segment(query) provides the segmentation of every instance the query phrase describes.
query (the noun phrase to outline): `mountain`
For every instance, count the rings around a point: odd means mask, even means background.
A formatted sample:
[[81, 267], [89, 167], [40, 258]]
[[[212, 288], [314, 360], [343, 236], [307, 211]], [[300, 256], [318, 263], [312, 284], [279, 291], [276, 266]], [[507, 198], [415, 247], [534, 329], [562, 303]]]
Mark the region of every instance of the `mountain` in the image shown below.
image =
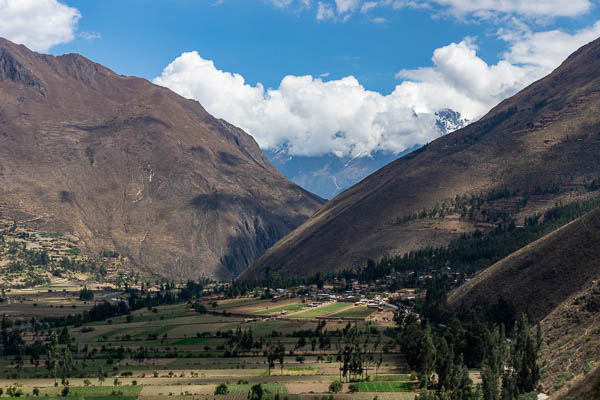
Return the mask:
[[272, 273], [304, 275], [320, 271], [331, 271], [364, 266], [368, 258], [377, 259], [387, 254], [396, 255], [433, 246], [445, 245], [454, 239], [477, 230], [484, 234], [511, 220], [520, 225], [560, 201], [566, 203], [577, 200], [586, 193], [600, 173], [600, 112], [600, 41], [596, 40], [575, 52], [556, 70], [495, 107], [484, 117], [466, 127], [444, 136], [384, 167], [330, 201], [307, 221], [272, 247], [242, 275], [242, 279], [261, 276], [268, 270]]
[[360, 157], [338, 157], [332, 153], [319, 156], [299, 156], [289, 155], [285, 148], [277, 150], [262, 150], [269, 161], [281, 171], [283, 175], [305, 189], [327, 199], [331, 199], [341, 192], [385, 165], [397, 159], [399, 155], [383, 152], [377, 152], [371, 155]]
[[[557, 385], [562, 376], [567, 377], [570, 385], [583, 379], [591, 361], [598, 362], [600, 355], [600, 266], [597, 261], [600, 257], [600, 207], [534, 242], [476, 275], [450, 294], [448, 302], [455, 309], [468, 309], [477, 301], [494, 303], [501, 298], [512, 303], [518, 314], [526, 312], [533, 321], [541, 323], [546, 345], [542, 350], [541, 364], [543, 372], [542, 383], [545, 393], [565, 391], [569, 388]], [[572, 398], [584, 398], [578, 394]]]
[[[385, 151], [377, 151], [369, 155], [356, 157], [349, 156], [339, 157], [333, 154], [328, 154], [317, 156], [299, 156], [289, 154], [286, 146], [276, 149], [262, 149], [265, 155], [273, 165], [277, 167], [286, 177], [302, 187], [326, 199], [330, 199], [384, 166], [419, 147], [417, 146], [399, 154]], [[466, 126], [468, 120], [462, 118], [460, 113], [449, 109], [444, 109], [435, 113], [437, 119], [436, 124], [440, 136]]]
[[43, 231], [64, 233], [79, 243], [82, 251], [95, 255], [104, 250], [117, 251], [140, 269], [172, 278], [189, 278], [203, 275], [223, 278], [235, 276], [279, 239], [304, 221], [323, 204], [323, 200], [287, 180], [268, 162], [253, 139], [243, 131], [208, 114], [200, 104], [140, 78], [122, 76], [77, 54], [59, 56], [41, 55], [1, 38], [0, 46], [0, 211], [3, 216]]

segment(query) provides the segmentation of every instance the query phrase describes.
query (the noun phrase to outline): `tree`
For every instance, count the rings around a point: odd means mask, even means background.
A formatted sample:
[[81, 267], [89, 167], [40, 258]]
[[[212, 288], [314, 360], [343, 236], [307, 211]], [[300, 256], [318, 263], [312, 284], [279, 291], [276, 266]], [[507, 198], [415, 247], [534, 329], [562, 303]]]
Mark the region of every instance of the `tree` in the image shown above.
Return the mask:
[[503, 327], [495, 327], [492, 329], [486, 329], [484, 333], [483, 348], [483, 359], [481, 371], [482, 385], [484, 400], [500, 400], [500, 379], [504, 370], [506, 354], [506, 341]]
[[260, 383], [252, 386], [249, 395], [249, 399], [252, 400], [262, 400], [264, 395], [264, 391], [261, 384]]
[[535, 338], [531, 333], [531, 328], [527, 317], [524, 313], [516, 324], [514, 337], [512, 343], [509, 362], [507, 371], [503, 374], [502, 391], [501, 395], [503, 400], [513, 400], [518, 399], [520, 395], [532, 392], [535, 390], [540, 377], [539, 367], [537, 363], [538, 352], [541, 345], [541, 327], [538, 331]]
[[94, 295], [93, 291], [87, 288], [87, 286], [85, 286], [80, 290], [79, 295], [79, 299], [81, 300], [88, 301], [93, 300], [94, 296]]
[[62, 344], [70, 344], [71, 339], [69, 333], [68, 329], [65, 325], [61, 331], [60, 335], [58, 337], [58, 344], [64, 345]]
[[61, 373], [62, 381], [63, 385], [66, 381], [66, 380], [70, 375], [73, 368], [72, 354], [69, 346], [64, 346], [66, 347], [62, 349], [59, 363], [61, 368]]
[[275, 367], [275, 362], [278, 358], [278, 355], [276, 351], [276, 346], [269, 344], [266, 350], [264, 350], [264, 354], [267, 359], [268, 369], [268, 376], [270, 376], [271, 369]]
[[55, 332], [53, 331], [50, 336], [47, 354], [46, 365], [47, 370], [48, 369], [49, 373], [52, 372], [53, 374], [55, 385], [56, 383], [57, 369], [58, 357], [59, 359], [58, 352], [58, 338]]
[[105, 380], [105, 375], [103, 370], [101, 366], [98, 371], [98, 380], [100, 384], [101, 387], [102, 385]]
[[329, 386], [329, 391], [333, 393], [337, 393], [341, 391], [343, 386], [342, 382], [338, 381], [340, 380], [334, 380]]
[[285, 347], [279, 342], [276, 348], [276, 355], [278, 360], [280, 364], [280, 370], [282, 376], [283, 374], [284, 361], [285, 353]]
[[419, 339], [419, 350], [417, 364], [419, 372], [429, 375], [433, 372], [435, 365], [436, 350], [433, 341], [431, 329], [431, 325], [427, 324], [423, 333]]
[[214, 391], [214, 395], [224, 395], [229, 393], [229, 390], [227, 385], [223, 383], [221, 383], [216, 387]]

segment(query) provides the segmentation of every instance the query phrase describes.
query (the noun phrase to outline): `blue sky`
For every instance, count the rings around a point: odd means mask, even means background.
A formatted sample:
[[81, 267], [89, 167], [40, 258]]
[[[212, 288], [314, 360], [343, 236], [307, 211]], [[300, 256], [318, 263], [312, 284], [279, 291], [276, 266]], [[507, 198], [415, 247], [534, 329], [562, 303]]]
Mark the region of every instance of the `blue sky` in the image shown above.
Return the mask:
[[431, 64], [432, 50], [454, 41], [460, 41], [466, 36], [476, 36], [484, 59], [493, 63], [504, 45], [491, 36], [498, 27], [488, 23], [466, 24], [449, 17], [435, 19], [427, 10], [388, 11], [374, 14], [386, 17], [387, 23], [373, 23], [371, 17], [359, 13], [344, 23], [316, 20], [314, 10], [281, 9], [261, 0], [230, 0], [218, 5], [211, 1], [186, 0], [164, 1], [136, 0], [127, 1], [105, 0], [101, 2], [67, 0], [66, 4], [78, 8], [82, 15], [79, 26], [82, 31], [101, 33], [101, 39], [91, 41], [80, 38], [72, 42], [52, 47], [51, 53], [77, 52], [108, 66], [121, 74], [142, 76], [151, 79], [159, 75], [164, 67], [183, 52], [195, 50], [205, 58], [213, 60], [221, 70], [240, 72], [251, 83], [261, 82], [267, 87], [276, 87], [284, 76], [329, 73], [332, 79], [353, 74], [366, 88], [388, 93], [398, 84], [394, 76], [397, 71], [404, 68], [410, 69]]
[[397, 152], [435, 139], [435, 112], [448, 107], [460, 112], [471, 121], [480, 117], [495, 104], [550, 72], [571, 52], [600, 35], [600, 14], [596, 0], [556, 0], [534, 1], [506, 0], [113, 0], [0, 0], [0, 35], [36, 50], [56, 54], [77, 52], [122, 74], [141, 76], [201, 102], [213, 115], [226, 119], [250, 132], [263, 148], [287, 147], [290, 152], [301, 155], [364, 155], [377, 150]]

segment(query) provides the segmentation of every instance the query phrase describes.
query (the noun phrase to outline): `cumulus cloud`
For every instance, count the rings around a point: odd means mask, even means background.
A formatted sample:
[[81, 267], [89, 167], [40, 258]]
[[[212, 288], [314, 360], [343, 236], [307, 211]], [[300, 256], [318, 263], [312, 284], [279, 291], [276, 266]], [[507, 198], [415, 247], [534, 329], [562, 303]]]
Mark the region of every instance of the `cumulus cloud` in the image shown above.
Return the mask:
[[35, 51], [46, 51], [51, 47], [57, 44], [68, 42], [74, 39], [78, 22], [81, 17], [80, 12], [76, 9], [63, 4], [56, 0], [0, 0], [0, 36], [4, 37], [19, 44], [23, 44]]
[[154, 83], [168, 87], [186, 97], [198, 100], [210, 113], [241, 127], [253, 135], [262, 148], [287, 147], [289, 154], [310, 156], [331, 153], [341, 156], [354, 156], [365, 155], [378, 150], [397, 152], [431, 141], [439, 135], [435, 125], [435, 112], [449, 107], [471, 120], [481, 116], [497, 103], [548, 73], [573, 51], [600, 35], [600, 22], [588, 28], [572, 34], [559, 31], [537, 32], [501, 32], [501, 37], [509, 43], [508, 50], [496, 64], [489, 65], [478, 56], [476, 43], [469, 38], [437, 49], [433, 52], [432, 67], [398, 71], [397, 78], [402, 80], [389, 95], [367, 90], [353, 76], [327, 81], [313, 76], [285, 76], [277, 88], [265, 88], [262, 84], [249, 85], [240, 74], [222, 71], [210, 60], [203, 59], [197, 52], [184, 53], [165, 68], [161, 76], [154, 79]]
[[436, 4], [440, 6], [445, 7], [452, 13], [458, 15], [473, 15], [479, 17], [486, 18], [500, 14], [515, 14], [533, 18], [544, 17], [573, 17], [587, 12], [591, 9], [592, 5], [590, 0], [546, 0], [542, 1], [532, 0], [528, 1], [518, 0], [426, 0], [424, 1], [413, 1], [409, 2], [401, 1], [394, 1], [393, 3], [396, 7], [404, 3], [423, 4]]
[[[345, 21], [356, 11], [366, 14], [377, 7], [397, 10], [406, 8], [429, 9], [435, 14], [449, 14], [461, 19], [468, 17], [479, 19], [487, 19], [516, 16], [540, 22], [559, 17], [575, 17], [588, 13], [594, 6], [591, 0], [502, 0], [352, 0], [322, 0], [317, 3], [317, 19], [323, 20], [328, 19], [338, 21]], [[306, 9], [310, 7], [310, 2], [306, 0], [265, 0], [279, 8], [284, 8], [298, 2], [303, 3]]]
[[361, 0], [334, 0], [337, 8], [337, 13], [342, 14], [348, 12], [352, 12], [356, 10], [359, 6], [361, 2]]
[[332, 6], [328, 4], [322, 2], [318, 2], [316, 18], [319, 20], [323, 20], [334, 19], [335, 17], [335, 12]]

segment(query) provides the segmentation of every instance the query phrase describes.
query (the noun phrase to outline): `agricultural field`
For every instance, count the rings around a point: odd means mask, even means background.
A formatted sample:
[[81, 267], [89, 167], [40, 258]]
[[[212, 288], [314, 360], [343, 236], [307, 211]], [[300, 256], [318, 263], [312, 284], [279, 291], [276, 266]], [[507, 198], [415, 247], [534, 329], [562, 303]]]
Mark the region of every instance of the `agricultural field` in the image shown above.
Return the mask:
[[[207, 312], [197, 312], [188, 302], [137, 309], [126, 316], [118, 316], [55, 329], [23, 329], [22, 338], [27, 345], [38, 341], [51, 346], [54, 339], [56, 363], [47, 364], [42, 357], [19, 361], [19, 355], [6, 355], [0, 362], [0, 388], [25, 398], [38, 396], [49, 398], [69, 397], [76, 398], [133, 400], [146, 398], [155, 399], [177, 396], [214, 396], [218, 388], [227, 393], [215, 397], [222, 399], [245, 399], [258, 383], [267, 399], [278, 395], [293, 399], [312, 399], [317, 394], [345, 398], [350, 395], [349, 383], [344, 383], [340, 393], [330, 393], [329, 385], [340, 378], [340, 362], [336, 360], [337, 348], [345, 346], [342, 331], [355, 332], [361, 341], [367, 340], [371, 343], [365, 351], [382, 354], [382, 364], [376, 369], [375, 365], [369, 366], [370, 386], [361, 386], [352, 398], [361, 398], [371, 392], [381, 398], [399, 392], [407, 399], [414, 399], [408, 376], [409, 370], [393, 339], [384, 334], [384, 328], [364, 321], [352, 325], [340, 320], [316, 321], [315, 316], [339, 313], [349, 307], [355, 308], [352, 303], [330, 303], [308, 310], [297, 300], [268, 303], [268, 313], [256, 310], [258, 318], [252, 319], [230, 314], [228, 310], [260, 304], [267, 310], [267, 303], [255, 299], [209, 300], [202, 303], [209, 305]], [[260, 318], [286, 309], [292, 313], [297, 308], [296, 314], [308, 314], [299, 318], [284, 319]], [[281, 347], [271, 366], [266, 355]], [[395, 381], [380, 381], [387, 376]]]
[[340, 318], [345, 319], [343, 318], [356, 319], [363, 319], [369, 316], [378, 310], [372, 308], [368, 308], [365, 306], [354, 306], [354, 307], [346, 309], [336, 313], [328, 315], [328, 317], [335, 318]]
[[293, 313], [287, 315], [288, 318], [301, 318], [308, 319], [320, 317], [324, 317], [342, 310], [353, 306], [353, 303], [341, 302], [331, 302], [309, 309], [309, 310]]
[[258, 315], [275, 314], [280, 313], [284, 311], [287, 312], [292, 312], [301, 311], [307, 307], [301, 303], [293, 303], [256, 311], [253, 313]]

